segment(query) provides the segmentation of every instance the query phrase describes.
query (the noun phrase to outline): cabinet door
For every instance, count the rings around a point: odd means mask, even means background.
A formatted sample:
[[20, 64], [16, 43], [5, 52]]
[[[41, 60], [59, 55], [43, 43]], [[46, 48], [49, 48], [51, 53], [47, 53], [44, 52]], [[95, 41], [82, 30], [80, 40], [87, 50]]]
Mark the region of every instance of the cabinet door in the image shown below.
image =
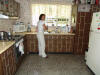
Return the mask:
[[53, 36], [52, 41], [53, 39], [52, 47], [53, 45], [53, 51], [51, 52], [58, 52], [58, 47], [57, 49], [58, 45], [57, 47], [58, 40], [58, 36], [56, 35], [51, 35]]
[[31, 52], [38, 52], [38, 43], [37, 39], [32, 39], [31, 42]]
[[61, 40], [62, 36], [60, 35], [58, 35], [57, 42], [57, 52], [62, 52], [63, 51], [62, 48], [62, 38]]
[[9, 68], [11, 65], [10, 71], [11, 75], [14, 75], [16, 71], [16, 62], [14, 53], [13, 48], [13, 46], [8, 50], [11, 51], [9, 57], [10, 55], [9, 62]]
[[7, 67], [8, 67], [6, 58], [6, 54], [7, 56], [6, 52], [2, 53], [1, 55], [2, 59], [1, 57], [2, 67], [3, 73], [4, 75], [8, 75], [8, 71]]
[[45, 43], [46, 49], [45, 47], [46, 52], [49, 52], [49, 36], [47, 35], [45, 35]]
[[37, 36], [35, 35], [31, 35], [31, 48], [32, 52], [38, 52], [38, 43]]
[[26, 46], [27, 52], [31, 52], [32, 51], [31, 48], [31, 40], [32, 42], [31, 38], [32, 40], [31, 35], [26, 35], [26, 44], [27, 48]]
[[13, 9], [13, 13], [15, 17], [19, 17], [20, 5], [20, 4], [15, 1], [14, 0], [13, 6], [14, 4]]
[[18, 3], [14, 0], [0, 0], [0, 11], [4, 12], [2, 13], [4, 14], [11, 17], [19, 17], [19, 8], [20, 10], [19, 6], [20, 7], [19, 3]]
[[14, 16], [14, 0], [9, 0], [8, 6], [8, 10], [9, 14], [7, 15], [11, 16]]
[[48, 52], [53, 52], [54, 51], [53, 48], [53, 36], [51, 35], [45, 35], [45, 48], [46, 46], [45, 51]]
[[65, 52], [73, 53], [73, 48], [74, 40], [74, 36], [68, 36], [66, 35], [65, 39], [65, 43], [66, 47], [64, 48], [66, 48]]
[[4, 0], [0, 0], [0, 11], [3, 11], [4, 9]]
[[74, 46], [74, 36], [70, 36], [70, 44], [69, 49], [70, 51], [68, 52], [73, 52]]
[[62, 35], [61, 42], [62, 40], [61, 44], [62, 42], [62, 52], [66, 52], [66, 43], [67, 45], [66, 39], [66, 35]]
[[27, 39], [27, 43], [26, 41], [27, 45], [26, 43], [27, 48], [27, 52], [31, 52], [31, 40]]
[[37, 36], [32, 34], [33, 35], [26, 35], [27, 43], [26, 41], [27, 45], [27, 52], [38, 52], [38, 43]]
[[2, 52], [1, 58], [2, 56], [1, 60], [2, 60], [3, 71], [4, 75], [14, 75], [16, 71], [16, 63], [14, 54], [13, 49], [13, 47], [11, 47], [8, 49], [3, 53]]
[[2, 61], [1, 57], [2, 59], [2, 55], [0, 53], [0, 75], [4, 75], [3, 72], [3, 68]]

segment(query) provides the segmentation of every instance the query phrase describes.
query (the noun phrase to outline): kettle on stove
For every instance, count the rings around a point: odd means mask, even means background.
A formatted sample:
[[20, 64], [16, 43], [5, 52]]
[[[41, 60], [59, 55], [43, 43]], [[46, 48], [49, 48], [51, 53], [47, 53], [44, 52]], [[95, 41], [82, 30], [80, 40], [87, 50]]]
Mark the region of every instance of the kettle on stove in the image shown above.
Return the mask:
[[0, 31], [0, 40], [8, 40], [8, 33], [4, 31]]

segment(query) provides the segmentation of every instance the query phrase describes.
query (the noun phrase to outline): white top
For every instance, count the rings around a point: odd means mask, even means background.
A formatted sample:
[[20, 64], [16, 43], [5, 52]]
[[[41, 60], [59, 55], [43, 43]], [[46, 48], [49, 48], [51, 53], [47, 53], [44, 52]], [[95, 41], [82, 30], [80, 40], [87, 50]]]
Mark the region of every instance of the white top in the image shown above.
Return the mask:
[[40, 21], [39, 20], [37, 24], [38, 26], [38, 32], [44, 32], [43, 26], [45, 23], [45, 21], [41, 20]]

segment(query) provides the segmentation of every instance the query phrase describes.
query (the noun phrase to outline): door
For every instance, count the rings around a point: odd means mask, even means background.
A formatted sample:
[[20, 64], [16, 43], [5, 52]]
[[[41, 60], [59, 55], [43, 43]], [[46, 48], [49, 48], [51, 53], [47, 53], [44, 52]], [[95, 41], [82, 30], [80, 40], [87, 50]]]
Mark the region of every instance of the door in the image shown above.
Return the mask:
[[96, 74], [96, 75], [100, 75], [100, 33], [96, 34], [95, 35], [95, 44], [94, 57], [94, 63], [95, 67], [94, 70]]
[[89, 29], [95, 32], [100, 32], [100, 30], [98, 30], [98, 28], [100, 24], [100, 12], [96, 12], [98, 13], [94, 13], [92, 19], [91, 28]]
[[89, 50], [87, 56], [87, 62], [86, 63], [89, 67], [96, 75], [100, 75], [100, 33], [95, 33], [94, 36], [94, 41], [92, 40], [94, 42], [90, 42], [92, 43], [89, 48]]
[[89, 37], [89, 43], [88, 47], [90, 48], [94, 43], [95, 39], [95, 35], [94, 37], [95, 33], [94, 32], [90, 32]]

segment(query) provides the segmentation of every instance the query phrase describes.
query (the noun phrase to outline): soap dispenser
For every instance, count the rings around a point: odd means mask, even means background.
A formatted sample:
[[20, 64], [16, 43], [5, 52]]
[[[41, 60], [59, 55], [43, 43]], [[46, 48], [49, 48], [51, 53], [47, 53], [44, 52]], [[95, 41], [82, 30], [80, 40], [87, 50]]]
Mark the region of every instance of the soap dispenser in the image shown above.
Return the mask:
[[28, 23], [27, 32], [31, 32], [31, 27], [30, 23]]

